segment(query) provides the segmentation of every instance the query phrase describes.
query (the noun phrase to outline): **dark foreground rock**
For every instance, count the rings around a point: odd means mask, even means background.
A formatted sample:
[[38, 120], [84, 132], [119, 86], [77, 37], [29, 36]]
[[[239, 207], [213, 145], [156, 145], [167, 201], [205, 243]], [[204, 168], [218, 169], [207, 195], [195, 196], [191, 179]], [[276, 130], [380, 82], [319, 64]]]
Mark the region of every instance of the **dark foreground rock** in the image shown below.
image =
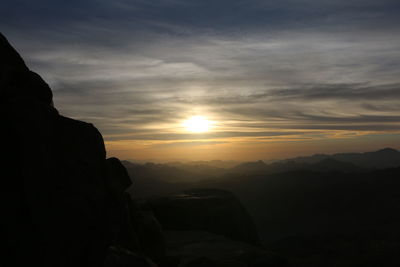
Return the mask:
[[192, 189], [178, 193], [156, 198], [151, 198], [145, 202], [145, 206], [153, 211], [156, 217], [160, 222], [164, 229], [171, 230], [202, 230], [217, 234], [222, 235], [230, 239], [244, 242], [255, 245], [260, 245], [260, 241], [258, 237], [257, 230], [253, 221], [248, 213], [237, 198], [231, 193], [225, 190], [211, 189]]
[[0, 204], [3, 218], [1, 227], [2, 241], [8, 250], [0, 260], [7, 262], [6, 266], [25, 266], [29, 265], [46, 266], [98, 266], [103, 264], [110, 238], [107, 220], [107, 200], [110, 193], [106, 186], [105, 159], [104, 143], [100, 134], [93, 125], [60, 116], [52, 104], [52, 94], [50, 88], [39, 76], [28, 69], [19, 55], [8, 43], [4, 37], [0, 36], [0, 52], [1, 56], [0, 85], [2, 124], [1, 139], [6, 141], [2, 151], [8, 157], [2, 161], [1, 171], [6, 175], [3, 181]]
[[168, 195], [142, 200], [142, 208], [154, 213], [155, 218], [160, 222], [165, 239], [166, 247], [166, 254], [173, 258], [180, 259], [180, 267], [241, 267], [286, 266], [286, 260], [266, 250], [260, 246], [256, 228], [251, 218], [238, 199], [229, 191], [214, 189], [192, 189]]
[[[133, 266], [154, 266], [142, 247], [143, 235], [139, 238], [133, 222], [125, 190], [130, 186], [131, 182], [125, 169], [118, 160], [114, 158], [107, 160], [103, 139], [98, 130], [91, 124], [61, 116], [53, 105], [51, 89], [39, 75], [29, 70], [22, 59], [4, 37], [0, 33], [0, 111], [2, 115], [2, 127], [0, 137], [3, 142], [1, 163], [2, 183], [0, 194], [0, 229], [1, 243], [0, 266], [30, 266], [55, 267], [104, 266], [105, 262], [111, 267], [110, 262], [117, 266], [123, 266], [122, 260], [137, 262]], [[163, 257], [158, 252], [157, 257]]]
[[192, 189], [160, 197], [155, 197], [142, 201], [142, 207], [152, 211], [164, 230], [167, 253], [170, 257], [181, 259], [180, 267], [241, 267], [276, 266], [286, 266], [286, 260], [262, 248], [259, 241], [256, 228], [252, 219], [236, 197], [228, 191], [215, 189]]

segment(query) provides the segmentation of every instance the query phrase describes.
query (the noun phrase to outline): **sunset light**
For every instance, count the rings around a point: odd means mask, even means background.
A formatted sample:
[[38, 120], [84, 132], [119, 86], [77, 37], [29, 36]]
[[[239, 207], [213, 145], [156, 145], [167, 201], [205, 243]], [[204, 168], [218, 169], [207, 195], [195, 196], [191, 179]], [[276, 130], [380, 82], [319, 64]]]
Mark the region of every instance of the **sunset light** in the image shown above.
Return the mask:
[[213, 123], [213, 122], [202, 116], [194, 116], [192, 117], [191, 117], [185, 121], [184, 121], [183, 125], [186, 129], [188, 131], [196, 133], [200, 133], [209, 131]]

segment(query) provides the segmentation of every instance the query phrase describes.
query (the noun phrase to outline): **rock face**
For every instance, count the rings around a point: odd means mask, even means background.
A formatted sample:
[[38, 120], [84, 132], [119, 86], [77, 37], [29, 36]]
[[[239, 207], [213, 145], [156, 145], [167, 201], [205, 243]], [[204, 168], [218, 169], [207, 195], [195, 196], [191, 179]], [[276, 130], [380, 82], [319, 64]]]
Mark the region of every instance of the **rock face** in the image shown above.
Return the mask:
[[[102, 136], [93, 125], [61, 116], [53, 106], [52, 93], [49, 87], [39, 75], [29, 70], [22, 59], [9, 43], [4, 36], [0, 34], [0, 109], [2, 120], [1, 140], [3, 141], [1, 166], [2, 176], [2, 183], [0, 195], [0, 211], [2, 215], [0, 229], [2, 248], [0, 258], [0, 266], [103, 266], [107, 255], [116, 251], [121, 255], [124, 249], [112, 250], [111, 247], [125, 247], [135, 252], [126, 256], [133, 262], [148, 262], [144, 254], [132, 224], [124, 192], [131, 183], [126, 171], [117, 158], [106, 160], [106, 153]], [[151, 266], [142, 264], [137, 266]]]
[[171, 230], [201, 230], [225, 236], [230, 239], [244, 242], [255, 245], [260, 245], [260, 242], [255, 225], [250, 216], [237, 198], [231, 193], [227, 191], [215, 189], [193, 189], [162, 197], [153, 198], [146, 201], [145, 206], [149, 208], [154, 212], [155, 216], [160, 222], [164, 229]]
[[6, 245], [12, 252], [7, 256], [10, 266], [19, 266], [28, 265], [49, 266], [99, 266], [104, 260], [98, 255], [104, 255], [110, 238], [106, 220], [106, 203], [109, 193], [106, 186], [105, 159], [105, 149], [101, 135], [93, 125], [60, 116], [52, 104], [52, 93], [47, 84], [36, 74], [29, 70], [15, 50], [10, 46], [5, 38], [1, 35], [0, 44], [2, 59], [1, 72], [1, 112], [4, 116], [5, 131], [2, 131], [2, 140], [7, 140], [4, 153], [8, 157], [3, 163], [2, 170], [8, 173], [1, 202], [3, 214], [6, 219], [2, 228], [6, 237]]
[[154, 197], [143, 201], [142, 206], [152, 211], [164, 230], [167, 253], [170, 257], [181, 259], [180, 267], [239, 267], [286, 266], [286, 260], [263, 249], [260, 245], [255, 225], [247, 212], [236, 197], [228, 191], [215, 189], [192, 189], [160, 197]]

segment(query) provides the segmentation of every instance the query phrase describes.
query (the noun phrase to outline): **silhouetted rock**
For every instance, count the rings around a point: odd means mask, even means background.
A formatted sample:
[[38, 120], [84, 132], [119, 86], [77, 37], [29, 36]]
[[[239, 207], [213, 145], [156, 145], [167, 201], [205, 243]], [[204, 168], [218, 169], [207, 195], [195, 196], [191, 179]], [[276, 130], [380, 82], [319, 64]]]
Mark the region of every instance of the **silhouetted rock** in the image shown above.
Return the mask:
[[107, 175], [105, 171], [105, 150], [101, 135], [93, 125], [63, 117], [51, 106], [52, 96], [50, 88], [38, 75], [28, 70], [21, 58], [7, 42], [1, 35], [0, 44], [2, 58], [1, 73], [1, 112], [4, 117], [3, 123], [6, 129], [2, 134], [2, 140], [8, 140], [3, 153], [10, 155], [1, 170], [11, 174], [5, 187], [6, 194], [2, 194], [1, 204], [7, 206], [1, 214], [8, 219], [3, 222], [2, 229], [5, 233], [5, 243], [12, 252], [7, 256], [8, 266], [25, 266], [29, 265], [42, 266], [100, 266], [104, 261], [110, 237], [106, 211], [106, 203], [109, 191], [106, 185]]
[[129, 205], [130, 197], [125, 192], [132, 183], [132, 182], [125, 168], [117, 158], [110, 158], [106, 160], [107, 166], [107, 171], [109, 179], [107, 179], [110, 192], [111, 192], [109, 201], [107, 201], [109, 214], [108, 216], [110, 224], [111, 235], [112, 237], [111, 244], [114, 246], [121, 246], [132, 251], [141, 251], [141, 246], [137, 234], [134, 228], [132, 219], [130, 215], [130, 203]]
[[113, 191], [122, 193], [126, 190], [132, 185], [132, 181], [126, 169], [122, 164], [120, 160], [114, 157], [107, 159], [107, 163], [109, 172], [109, 177], [113, 177], [113, 179], [110, 179], [111, 187]]
[[15, 99], [13, 100], [28, 98], [34, 99], [42, 103], [50, 105], [52, 102], [52, 93], [50, 88], [39, 75], [29, 70], [20, 56], [8, 42], [4, 36], [0, 33], [0, 56], [1, 60], [0, 67], [0, 97], [1, 101]]
[[145, 205], [153, 210], [156, 217], [160, 222], [164, 229], [175, 230], [202, 230], [226, 236], [231, 239], [245, 242], [256, 245], [260, 244], [256, 228], [250, 216], [237, 198], [231, 193], [227, 191], [214, 189], [193, 189], [162, 197], [149, 199]]
[[[136, 255], [142, 255], [141, 247], [131, 221], [128, 204], [124, 192], [131, 182], [125, 169], [117, 159], [106, 160], [106, 153], [102, 136], [96, 128], [91, 124], [60, 116], [52, 104], [52, 91], [39, 75], [29, 70], [22, 59], [6, 40], [4, 36], [0, 35], [0, 104], [3, 125], [0, 138], [4, 141], [1, 154], [8, 156], [1, 163], [2, 176], [8, 174], [2, 180], [0, 206], [2, 217], [0, 228], [3, 248], [0, 257], [0, 266], [31, 266], [54, 267], [104, 266], [105, 259], [110, 257], [110, 247], [127, 247], [135, 251]], [[122, 261], [117, 266], [123, 266]]]

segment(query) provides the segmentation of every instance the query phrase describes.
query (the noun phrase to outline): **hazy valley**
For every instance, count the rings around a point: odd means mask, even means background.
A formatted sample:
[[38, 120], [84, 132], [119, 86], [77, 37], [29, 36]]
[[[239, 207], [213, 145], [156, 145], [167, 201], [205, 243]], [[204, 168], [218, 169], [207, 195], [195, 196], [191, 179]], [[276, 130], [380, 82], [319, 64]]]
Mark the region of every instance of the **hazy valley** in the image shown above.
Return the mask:
[[130, 190], [133, 197], [140, 198], [167, 194], [193, 188], [216, 188], [231, 191], [237, 196], [254, 219], [263, 243], [266, 247], [291, 260], [293, 266], [318, 266], [329, 259], [331, 264], [371, 264], [362, 266], [375, 266], [373, 262], [391, 261], [394, 251], [398, 247], [400, 234], [397, 227], [400, 223], [400, 215], [395, 211], [400, 201], [400, 152], [387, 148], [375, 152], [327, 155], [317, 155], [283, 160], [268, 164], [261, 161], [244, 163], [228, 168], [217, 167], [213, 164], [201, 163], [146, 164], [140, 165], [123, 162], [134, 182]]

